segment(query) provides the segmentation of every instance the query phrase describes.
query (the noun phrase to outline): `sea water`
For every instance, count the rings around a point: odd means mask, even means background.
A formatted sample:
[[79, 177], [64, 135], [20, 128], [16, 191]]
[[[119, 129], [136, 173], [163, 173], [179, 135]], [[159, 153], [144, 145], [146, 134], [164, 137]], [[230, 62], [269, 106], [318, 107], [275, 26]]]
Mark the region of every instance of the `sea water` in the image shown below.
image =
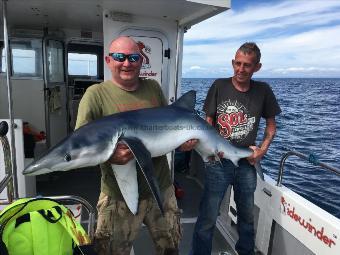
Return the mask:
[[[277, 181], [280, 161], [283, 154], [289, 150], [295, 150], [308, 156], [312, 154], [319, 161], [336, 168], [340, 169], [340, 79], [313, 79], [295, 78], [283, 79], [257, 79], [268, 83], [272, 87], [283, 113], [276, 117], [277, 125], [277, 134], [262, 162], [263, 172]], [[295, 156], [291, 156], [286, 161], [284, 169], [283, 184], [340, 219], [340, 176], [325, 170]], [[182, 78], [182, 93], [193, 89], [197, 91], [197, 100], [196, 109], [200, 115], [204, 117], [202, 110], [207, 91], [215, 79]], [[258, 144], [263, 138], [264, 121], [261, 121], [258, 137]]]

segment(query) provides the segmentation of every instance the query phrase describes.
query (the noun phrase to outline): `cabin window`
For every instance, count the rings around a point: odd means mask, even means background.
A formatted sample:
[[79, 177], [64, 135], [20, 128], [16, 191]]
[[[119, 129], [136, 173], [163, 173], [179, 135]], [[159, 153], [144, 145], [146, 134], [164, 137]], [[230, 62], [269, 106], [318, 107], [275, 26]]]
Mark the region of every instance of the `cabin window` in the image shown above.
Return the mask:
[[1, 71], [2, 73], [6, 72], [6, 61], [5, 52], [5, 48], [1, 48]]
[[64, 56], [63, 58], [64, 50], [63, 43], [59, 41], [51, 40], [49, 40], [47, 44], [46, 50], [47, 52], [47, 59], [48, 81], [51, 82], [64, 82]]
[[97, 67], [98, 65], [98, 56], [95, 54], [74, 53], [68, 53], [68, 73], [69, 75], [73, 75], [90, 76], [97, 77], [98, 73]]
[[21, 39], [18, 41], [14, 39], [10, 41], [11, 54], [12, 60], [12, 77], [33, 77], [42, 78], [42, 43], [41, 39]]

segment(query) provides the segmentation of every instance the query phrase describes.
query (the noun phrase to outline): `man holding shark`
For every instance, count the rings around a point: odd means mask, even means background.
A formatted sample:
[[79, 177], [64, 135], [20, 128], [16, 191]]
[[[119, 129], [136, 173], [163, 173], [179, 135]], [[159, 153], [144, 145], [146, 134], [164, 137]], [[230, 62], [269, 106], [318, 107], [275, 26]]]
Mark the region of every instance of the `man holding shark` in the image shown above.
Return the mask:
[[[156, 248], [157, 255], [170, 254], [178, 254], [178, 247], [181, 236], [180, 221], [180, 214], [178, 209], [166, 156], [160, 156], [152, 159], [156, 177], [163, 198], [164, 218], [151, 194], [147, 184], [140, 171], [137, 171], [138, 184], [134, 185], [139, 194], [138, 204], [134, 205], [136, 209], [133, 214], [120, 193], [127, 187], [119, 186], [116, 179], [120, 166], [135, 163], [133, 154], [127, 144], [119, 142], [109, 160], [101, 165], [101, 192], [97, 206], [98, 212], [98, 218], [95, 236], [95, 246], [99, 255], [126, 255], [130, 254], [132, 243], [143, 223], [148, 227]], [[77, 119], [76, 129], [92, 121], [110, 114], [145, 108], [159, 107], [167, 104], [159, 85], [155, 80], [151, 80], [139, 78], [142, 61], [139, 48], [135, 41], [128, 37], [120, 37], [110, 42], [109, 53], [105, 58], [106, 63], [112, 74], [112, 79], [89, 87], [80, 102]], [[195, 145], [197, 141], [193, 139], [181, 145], [181, 150], [191, 150]], [[124, 169], [123, 174], [128, 171]], [[124, 186], [131, 186], [130, 183]]]
[[[239, 237], [235, 248], [239, 255], [254, 255], [255, 240], [253, 211], [254, 207], [254, 195], [257, 181], [255, 167], [257, 171], [258, 163], [266, 153], [275, 135], [276, 129], [275, 117], [281, 110], [269, 85], [263, 82], [258, 82], [251, 79], [253, 74], [261, 69], [260, 59], [261, 55], [260, 50], [255, 43], [251, 42], [242, 45], [237, 51], [232, 63], [234, 71], [234, 76], [226, 79], [217, 79], [210, 88], [204, 104], [204, 110], [206, 114], [206, 120], [210, 125], [214, 126], [225, 139], [238, 146], [251, 148], [254, 152], [248, 159], [241, 159], [236, 167], [230, 160], [221, 159], [222, 163], [214, 161], [206, 163], [205, 172], [205, 185], [203, 195], [201, 200], [198, 218], [195, 227], [190, 255], [211, 255], [213, 234], [221, 202], [229, 185], [233, 185], [237, 214], [237, 230]], [[265, 118], [266, 124], [264, 137], [260, 146], [254, 146], [261, 117]]]

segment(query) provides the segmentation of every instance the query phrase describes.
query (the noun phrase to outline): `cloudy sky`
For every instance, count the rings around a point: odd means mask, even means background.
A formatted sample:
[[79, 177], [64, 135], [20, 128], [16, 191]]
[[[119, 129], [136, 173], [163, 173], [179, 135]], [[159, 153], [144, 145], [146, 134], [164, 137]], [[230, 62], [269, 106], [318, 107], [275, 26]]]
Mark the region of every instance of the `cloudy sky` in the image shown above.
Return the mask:
[[231, 0], [232, 4], [231, 9], [192, 27], [184, 36], [183, 77], [191, 78], [196, 77], [201, 78], [208, 77], [215, 78], [232, 76], [231, 61], [240, 45], [246, 41], [255, 41], [259, 46], [262, 53], [262, 68], [254, 77], [336, 77], [340, 77], [340, 0]]

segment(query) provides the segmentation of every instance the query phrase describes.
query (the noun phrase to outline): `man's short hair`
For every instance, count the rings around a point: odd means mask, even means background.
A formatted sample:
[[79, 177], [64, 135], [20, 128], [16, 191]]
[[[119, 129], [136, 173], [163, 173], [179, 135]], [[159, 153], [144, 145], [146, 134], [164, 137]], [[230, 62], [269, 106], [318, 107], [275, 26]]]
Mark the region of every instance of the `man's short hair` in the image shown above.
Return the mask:
[[256, 64], [260, 62], [261, 56], [261, 52], [259, 48], [256, 44], [257, 43], [251, 42], [247, 42], [243, 44], [242, 44], [238, 50], [245, 54], [249, 54], [254, 53], [256, 57]]

